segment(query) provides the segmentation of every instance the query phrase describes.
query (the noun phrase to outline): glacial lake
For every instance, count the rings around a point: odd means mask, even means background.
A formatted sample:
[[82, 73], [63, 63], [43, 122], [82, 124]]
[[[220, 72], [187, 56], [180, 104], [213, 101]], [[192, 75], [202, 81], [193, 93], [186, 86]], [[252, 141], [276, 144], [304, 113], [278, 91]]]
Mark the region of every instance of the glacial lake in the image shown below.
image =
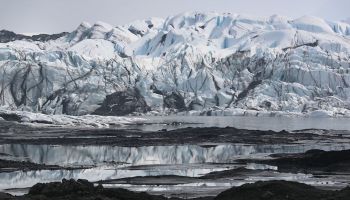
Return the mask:
[[290, 131], [306, 129], [315, 129], [338, 130], [350, 130], [350, 118], [318, 118], [296, 117], [267, 117], [233, 116], [159, 116], [146, 116], [140, 117], [146, 120], [138, 125], [128, 126], [125, 128], [136, 128], [147, 131], [154, 131], [162, 129], [170, 129], [192, 127], [233, 127], [241, 129], [260, 130], [269, 130], [278, 131], [285, 130]]
[[[238, 161], [242, 159], [269, 159], [271, 154], [292, 153], [303, 153], [312, 149], [318, 149], [328, 151], [334, 151], [350, 149], [350, 143], [338, 140], [330, 141], [320, 141], [316, 140], [290, 144], [240, 144], [230, 143], [226, 144], [206, 145], [197, 144], [189, 145], [183, 144], [151, 146], [132, 146], [128, 147], [108, 145], [63, 145], [6, 143], [0, 144], [0, 158], [19, 161], [27, 161], [40, 164], [59, 165], [63, 169], [47, 170], [31, 170], [4, 172], [0, 173], [0, 191], [5, 191], [14, 194], [22, 194], [27, 192], [29, 187], [39, 182], [46, 182], [59, 181], [63, 179], [87, 179], [91, 181], [108, 181], [102, 184], [106, 187], [120, 187], [136, 191], [141, 191], [168, 196], [177, 195], [181, 197], [196, 197], [216, 194], [231, 187], [262, 180], [285, 180], [296, 181], [316, 186], [338, 189], [344, 187], [350, 183], [350, 176], [315, 176], [311, 174], [295, 173], [284, 173], [277, 171], [277, 167], [250, 162], [243, 164]], [[140, 120], [128, 125], [112, 127], [116, 129], [138, 129], [144, 131], [155, 131], [165, 129], [169, 130], [190, 127], [234, 127], [240, 129], [286, 131], [308, 129], [350, 130], [349, 118], [311, 118], [289, 117], [243, 117], [233, 116], [221, 117], [199, 116], [142, 116]], [[239, 169], [247, 169], [234, 177], [212, 178], [201, 178], [204, 176], [216, 172]], [[162, 177], [163, 184], [153, 184], [155, 176]], [[40, 137], [46, 135], [39, 131], [36, 137]], [[15, 133], [7, 135], [10, 139]], [[75, 169], [68, 169], [64, 167], [72, 167]], [[97, 131], [95, 137], [99, 137]], [[124, 178], [130, 178], [131, 182], [128, 180]]]

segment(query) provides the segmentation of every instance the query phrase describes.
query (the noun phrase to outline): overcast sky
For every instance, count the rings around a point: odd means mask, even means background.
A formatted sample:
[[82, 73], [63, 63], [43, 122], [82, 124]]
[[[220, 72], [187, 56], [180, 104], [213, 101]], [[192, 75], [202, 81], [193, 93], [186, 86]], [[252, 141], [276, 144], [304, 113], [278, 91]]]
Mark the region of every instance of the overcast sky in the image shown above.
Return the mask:
[[21, 33], [50, 33], [66, 31], [71, 31], [77, 27], [83, 20], [92, 23], [99, 21], [103, 21], [115, 25], [125, 24], [134, 20], [150, 17], [164, 17], [187, 11], [208, 11], [227, 12], [260, 16], [269, 16], [275, 14], [285, 15], [294, 18], [306, 15], [312, 15], [335, 21], [350, 18], [350, 0], [0, 0], [0, 29], [6, 29]]

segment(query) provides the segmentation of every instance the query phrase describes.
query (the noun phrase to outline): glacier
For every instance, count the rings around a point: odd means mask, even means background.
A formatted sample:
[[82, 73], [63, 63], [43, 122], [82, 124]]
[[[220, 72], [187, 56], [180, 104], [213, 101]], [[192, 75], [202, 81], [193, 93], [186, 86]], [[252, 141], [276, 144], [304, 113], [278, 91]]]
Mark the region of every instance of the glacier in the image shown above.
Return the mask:
[[164, 19], [154, 18], [136, 21], [126, 25], [114, 26], [101, 22], [91, 24], [84, 22], [73, 31], [58, 38], [41, 40], [21, 39], [0, 43], [0, 101], [1, 113], [22, 111], [54, 115], [83, 115], [94, 114], [108, 116], [149, 114], [154, 115], [172, 114], [185, 115], [231, 115], [276, 116], [286, 115], [320, 117], [335, 117], [350, 116], [350, 24], [345, 22], [333, 22], [311, 16], [304, 16], [296, 19], [275, 15], [263, 18], [228, 13], [202, 12], [187, 12]]

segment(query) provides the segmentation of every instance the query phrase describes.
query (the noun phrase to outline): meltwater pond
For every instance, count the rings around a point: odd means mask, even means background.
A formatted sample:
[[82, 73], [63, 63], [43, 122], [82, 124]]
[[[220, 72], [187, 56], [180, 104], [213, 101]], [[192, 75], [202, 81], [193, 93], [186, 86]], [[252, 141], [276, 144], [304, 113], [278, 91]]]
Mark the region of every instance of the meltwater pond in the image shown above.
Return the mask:
[[[7, 124], [8, 129], [1, 129], [0, 159], [4, 160], [23, 161], [47, 165], [58, 165], [59, 169], [49, 170], [13, 170], [0, 172], [0, 190], [13, 193], [25, 193], [27, 188], [39, 182], [46, 182], [59, 181], [64, 178], [87, 179], [94, 182], [101, 181], [105, 187], [121, 187], [136, 191], [146, 191], [153, 194], [159, 194], [168, 196], [177, 195], [181, 197], [196, 197], [216, 194], [231, 187], [262, 180], [288, 180], [306, 183], [311, 185], [341, 189], [350, 183], [350, 175], [328, 176], [315, 176], [311, 174], [279, 172], [277, 166], [254, 163], [254, 159], [271, 159], [270, 154], [297, 153], [303, 153], [312, 149], [331, 151], [350, 149], [349, 131], [311, 131], [299, 132], [294, 130], [307, 129], [350, 130], [348, 119], [312, 118], [296, 118], [282, 117], [278, 118], [262, 117], [208, 117], [168, 116], [166, 117], [140, 117], [145, 120], [109, 129], [96, 129], [88, 128], [84, 129], [57, 127], [42, 127], [38, 126], [28, 127]], [[228, 127], [243, 129], [257, 130], [292, 131], [294, 133], [266, 131], [264, 138], [259, 131], [241, 131], [234, 129], [210, 129], [206, 132], [193, 131], [201, 137], [192, 137], [193, 129], [187, 129], [187, 134], [181, 133], [181, 128], [192, 127]], [[218, 142], [220, 138], [230, 138], [234, 141], [245, 141], [240, 143], [234, 142]], [[192, 140], [174, 140], [171, 135], [179, 136], [179, 134]], [[171, 129], [179, 129], [179, 132], [171, 133]], [[249, 140], [241, 140], [242, 136]], [[217, 177], [215, 173], [223, 173]], [[24, 190], [18, 190], [14, 188], [24, 188]], [[95, 143], [98, 139], [103, 142]], [[113, 139], [114, 143], [107, 143]]]
[[[200, 187], [202, 192], [207, 191], [216, 193], [233, 186], [260, 180], [280, 179], [311, 183], [315, 186], [327, 180], [321, 179], [315, 179], [312, 175], [302, 174], [279, 173], [275, 171], [277, 167], [251, 163], [243, 164], [236, 161], [240, 159], [250, 159], [254, 158], [265, 159], [271, 154], [282, 153], [301, 153], [313, 149], [320, 149], [328, 151], [350, 149], [350, 143], [333, 144], [328, 142], [310, 142], [302, 144], [259, 145], [247, 144], [222, 144], [209, 146], [191, 145], [127, 147], [109, 146], [74, 146], [52, 145], [6, 144], [0, 145], [1, 159], [7, 159], [25, 161], [36, 163], [62, 166], [62, 169], [54, 170], [19, 171], [0, 173], [0, 190], [15, 188], [27, 188], [39, 182], [61, 181], [63, 178], [86, 179], [93, 181], [107, 180], [104, 186], [113, 187], [122, 187], [137, 191], [148, 191], [157, 194], [174, 194], [196, 186]], [[124, 178], [162, 176], [169, 176], [173, 176], [194, 178], [196, 179], [183, 181], [182, 178], [177, 178], [174, 185], [174, 178], [163, 185], [140, 182], [136, 184], [128, 184], [118, 181], [109, 183], [108, 180], [119, 180]], [[197, 179], [210, 173], [220, 171], [236, 169], [242, 167], [253, 170], [269, 170], [256, 172], [252, 176], [243, 174], [235, 179], [211, 179], [207, 180]], [[63, 169], [66, 167], [88, 167], [88, 169]], [[191, 195], [200, 195], [196, 193]]]
[[145, 119], [136, 124], [125, 128], [137, 128], [146, 131], [151, 131], [163, 129], [173, 129], [191, 127], [233, 127], [241, 129], [258, 130], [269, 130], [278, 131], [285, 130], [290, 131], [306, 129], [315, 129], [338, 130], [350, 130], [349, 118], [318, 118], [296, 117], [262, 117], [240, 116], [166, 116], [143, 116], [139, 119]]

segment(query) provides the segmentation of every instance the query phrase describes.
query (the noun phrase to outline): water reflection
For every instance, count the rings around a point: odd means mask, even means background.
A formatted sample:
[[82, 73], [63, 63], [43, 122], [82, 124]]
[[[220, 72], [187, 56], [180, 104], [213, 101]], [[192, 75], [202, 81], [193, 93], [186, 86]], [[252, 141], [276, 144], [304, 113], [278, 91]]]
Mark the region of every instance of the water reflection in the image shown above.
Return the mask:
[[[350, 143], [332, 143], [310, 142], [303, 144], [267, 145], [223, 144], [215, 146], [185, 145], [163, 146], [129, 147], [105, 146], [70, 146], [46, 145], [4, 144], [0, 146], [0, 153], [4, 158], [9, 159], [25, 160], [37, 163], [64, 166], [79, 166], [94, 165], [89, 169], [63, 170], [18, 171], [7, 173], [0, 173], [0, 190], [11, 188], [20, 188], [29, 187], [39, 182], [46, 182], [59, 181], [64, 178], [69, 179], [86, 179], [90, 181], [94, 181], [141, 176], [152, 176], [173, 175], [191, 177], [198, 177], [213, 172], [242, 167], [242, 164], [235, 163], [236, 159], [249, 158], [263, 158], [275, 153], [301, 153], [311, 149], [334, 150], [339, 150], [350, 149]], [[204, 188], [210, 188], [221, 191], [235, 185], [250, 182], [257, 180], [282, 179], [287, 180], [308, 181], [316, 185], [314, 178], [307, 175], [300, 174], [294, 175], [274, 172], [277, 168], [273, 166], [260, 165], [254, 164], [243, 165], [248, 169], [253, 169], [268, 170], [266, 173], [260, 174], [255, 177], [241, 177], [236, 180], [235, 179], [215, 180], [212, 188], [208, 183], [198, 182], [191, 185], [184, 185], [172, 186], [174, 191], [166, 190], [168, 192], [175, 192], [195, 187], [200, 188], [204, 191], [212, 191]], [[127, 188], [135, 190], [140, 190], [151, 187], [153, 188], [147, 191], [156, 192], [161, 191], [159, 186], [124, 186]]]
[[[317, 118], [295, 117], [266, 117], [234, 116], [214, 116], [216, 117], [207, 116], [145, 116], [143, 121], [140, 121], [141, 125], [134, 125], [135, 128], [147, 131], [153, 131], [163, 129], [165, 128], [169, 130], [173, 129], [189, 127], [233, 127], [241, 129], [258, 130], [272, 130], [276, 131], [287, 130], [289, 131], [305, 129], [315, 129], [338, 130], [350, 130], [349, 118]], [[130, 126], [125, 127], [130, 129]]]
[[121, 168], [117, 169], [104, 166], [102, 167], [97, 167], [89, 169], [73, 170], [51, 170], [29, 171], [19, 171], [8, 173], [0, 173], [0, 189], [15, 188], [20, 188], [29, 187], [39, 182], [45, 182], [60, 181], [64, 178], [69, 179], [71, 178], [76, 179], [86, 179], [90, 181], [94, 181], [125, 178], [127, 177], [146, 176], [175, 175], [181, 176], [194, 177], [198, 177], [211, 172], [226, 170], [234, 167], [207, 166], [203, 166], [200, 168], [185, 168], [179, 169], [171, 168], [170, 166], [161, 168], [156, 167], [143, 169], [135, 169]]
[[9, 155], [18, 159], [25, 160], [36, 163], [65, 166], [100, 165], [105, 165], [109, 163], [128, 165], [155, 165], [201, 163], [230, 163], [239, 158], [261, 158], [269, 154], [280, 153], [301, 153], [311, 149], [320, 149], [328, 151], [333, 150], [342, 150], [350, 148], [350, 143], [344, 143], [335, 144], [331, 143], [319, 143], [275, 145], [256, 145], [234, 144], [225, 144], [214, 146], [186, 145], [162, 146], [130, 147], [104, 146], [69, 146], [47, 145], [6, 144], [0, 146], [0, 153]]

